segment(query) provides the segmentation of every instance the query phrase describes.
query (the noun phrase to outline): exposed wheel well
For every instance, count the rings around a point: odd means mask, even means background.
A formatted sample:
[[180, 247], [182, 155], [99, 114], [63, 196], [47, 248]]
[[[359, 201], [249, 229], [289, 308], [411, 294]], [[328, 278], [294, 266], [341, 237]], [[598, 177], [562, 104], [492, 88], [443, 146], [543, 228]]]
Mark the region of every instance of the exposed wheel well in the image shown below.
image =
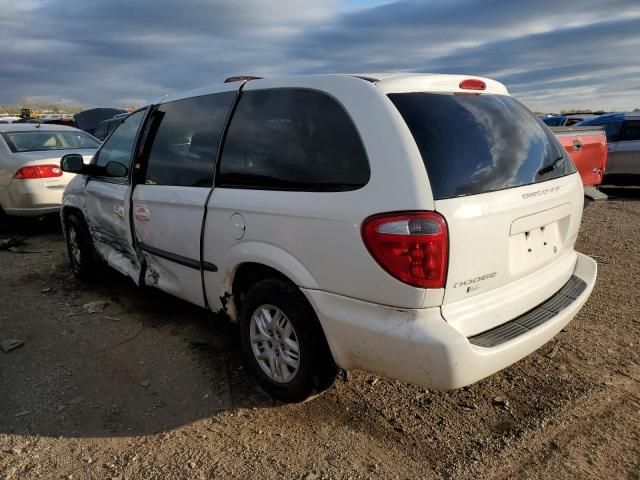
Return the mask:
[[82, 218], [84, 218], [81, 210], [75, 207], [63, 207], [61, 217], [62, 215], [63, 220], [66, 220], [70, 215], [74, 213], [79, 215]]
[[241, 303], [244, 296], [251, 286], [260, 281], [269, 278], [278, 278], [295, 285], [287, 276], [275, 269], [259, 263], [248, 262], [242, 264], [237, 268], [232, 285], [232, 293], [237, 313], [239, 312]]

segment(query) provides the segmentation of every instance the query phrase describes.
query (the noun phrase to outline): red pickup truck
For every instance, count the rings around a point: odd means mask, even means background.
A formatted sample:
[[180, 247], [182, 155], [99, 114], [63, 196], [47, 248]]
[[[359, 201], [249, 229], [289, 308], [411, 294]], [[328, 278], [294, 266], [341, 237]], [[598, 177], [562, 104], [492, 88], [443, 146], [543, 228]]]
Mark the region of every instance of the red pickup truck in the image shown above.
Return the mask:
[[586, 127], [552, 127], [551, 129], [572, 158], [580, 174], [585, 187], [596, 186], [601, 184], [607, 161], [607, 141], [605, 133], [602, 127]]

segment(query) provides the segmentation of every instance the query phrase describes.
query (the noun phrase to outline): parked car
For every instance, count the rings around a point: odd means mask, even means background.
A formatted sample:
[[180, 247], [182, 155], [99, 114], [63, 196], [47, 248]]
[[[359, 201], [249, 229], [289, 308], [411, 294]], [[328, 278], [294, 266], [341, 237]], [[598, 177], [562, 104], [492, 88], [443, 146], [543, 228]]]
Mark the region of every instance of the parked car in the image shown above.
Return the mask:
[[54, 116], [45, 117], [39, 118], [32, 118], [27, 120], [27, 123], [54, 124], [57, 125], [62, 125], [74, 127], [76, 126], [74, 121], [73, 116], [63, 115], [56, 115]]
[[110, 108], [95, 108], [91, 109], [85, 110], [74, 115], [74, 120], [77, 127], [93, 135], [94, 135], [96, 129], [100, 123], [119, 114], [125, 114], [128, 112], [124, 109]]
[[541, 119], [544, 123], [551, 127], [571, 126], [588, 119], [597, 118], [597, 116], [592, 114], [573, 114], [569, 115], [564, 115], [552, 116], [546, 117]]
[[124, 114], [119, 114], [109, 119], [103, 121], [98, 125], [94, 131], [94, 136], [102, 141], [128, 116], [128, 113], [122, 113]]
[[55, 125], [47, 125], [22, 123], [0, 125], [0, 212], [10, 215], [23, 216], [35, 216], [57, 212], [61, 205], [63, 191], [73, 175], [64, 173], [60, 168], [60, 156], [71, 152], [79, 154], [88, 162], [100, 144], [97, 140], [84, 132], [74, 128]]
[[1, 117], [0, 115], [0, 124], [4, 124], [13, 123], [21, 118], [19, 117], [6, 115], [2, 115]]
[[622, 184], [632, 183], [637, 185], [640, 180], [640, 112], [632, 112], [628, 113], [616, 113], [604, 115], [594, 119], [581, 122], [578, 126], [601, 126], [605, 130], [608, 141], [608, 160], [603, 183]]
[[574, 250], [583, 208], [583, 187], [572, 161], [552, 133], [500, 83], [489, 79], [456, 75], [394, 74], [386, 75], [315, 75], [235, 82], [170, 96], [130, 114], [104, 142], [88, 167], [76, 154], [62, 157], [62, 170], [79, 174], [66, 189], [61, 213], [72, 269], [81, 278], [95, 277], [97, 258], [141, 284], [151, 286], [239, 321], [243, 350], [260, 383], [277, 398], [296, 402], [331, 385], [337, 369], [358, 369], [434, 388], [456, 388], [475, 382], [515, 362], [543, 345], [567, 325], [588, 298], [596, 281], [596, 262]]
[[607, 139], [603, 127], [574, 127], [551, 127], [551, 129], [571, 157], [579, 172], [583, 182], [583, 186], [588, 187], [596, 186], [601, 184], [607, 163]]

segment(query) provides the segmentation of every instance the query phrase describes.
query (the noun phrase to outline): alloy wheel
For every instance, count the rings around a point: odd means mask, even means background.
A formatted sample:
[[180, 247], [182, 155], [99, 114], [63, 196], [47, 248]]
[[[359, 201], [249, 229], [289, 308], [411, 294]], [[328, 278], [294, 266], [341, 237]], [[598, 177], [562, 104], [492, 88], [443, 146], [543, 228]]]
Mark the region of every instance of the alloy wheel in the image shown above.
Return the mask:
[[300, 365], [300, 344], [292, 323], [281, 309], [272, 305], [265, 304], [258, 307], [252, 315], [250, 323], [250, 338], [252, 350], [257, 363], [270, 380], [279, 383], [288, 383], [296, 376]]

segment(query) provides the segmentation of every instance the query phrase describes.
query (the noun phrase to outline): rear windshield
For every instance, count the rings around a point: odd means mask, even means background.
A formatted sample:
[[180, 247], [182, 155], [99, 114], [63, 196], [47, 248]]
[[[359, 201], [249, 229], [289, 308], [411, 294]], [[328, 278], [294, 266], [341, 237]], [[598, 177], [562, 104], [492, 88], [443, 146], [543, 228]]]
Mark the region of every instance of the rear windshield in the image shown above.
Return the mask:
[[495, 191], [536, 183], [560, 177], [575, 172], [575, 167], [549, 129], [524, 106], [511, 97], [499, 95], [467, 95], [420, 93], [389, 94], [408, 126], [417, 144], [426, 167], [435, 200]]
[[12, 132], [1, 133], [10, 149], [13, 153], [20, 152], [44, 151], [57, 150], [90, 149], [95, 149], [99, 147], [100, 143], [97, 139], [82, 131], [54, 131], [32, 130], [34, 131]]

